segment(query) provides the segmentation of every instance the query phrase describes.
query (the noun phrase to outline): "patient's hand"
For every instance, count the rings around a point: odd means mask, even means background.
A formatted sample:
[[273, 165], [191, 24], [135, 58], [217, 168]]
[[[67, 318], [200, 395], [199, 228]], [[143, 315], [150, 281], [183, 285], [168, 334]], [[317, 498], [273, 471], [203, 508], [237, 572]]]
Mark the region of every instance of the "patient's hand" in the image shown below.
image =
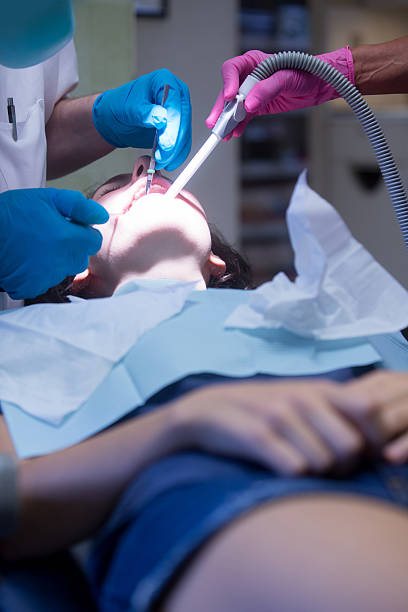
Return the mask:
[[364, 450], [365, 444], [363, 437], [355, 426], [334, 407], [332, 397], [342, 392], [342, 385], [328, 381], [307, 381], [292, 380], [281, 382], [269, 381], [222, 384], [195, 391], [182, 397], [172, 405], [185, 443], [213, 453], [254, 461], [280, 474], [297, 475], [305, 472], [324, 473], [334, 468], [344, 470], [353, 466]]
[[400, 464], [408, 461], [408, 373], [382, 370], [367, 375], [343, 385], [342, 392], [337, 397], [336, 404], [341, 412], [355, 423], [366, 439], [376, 451], [380, 451], [385, 459], [392, 463]]

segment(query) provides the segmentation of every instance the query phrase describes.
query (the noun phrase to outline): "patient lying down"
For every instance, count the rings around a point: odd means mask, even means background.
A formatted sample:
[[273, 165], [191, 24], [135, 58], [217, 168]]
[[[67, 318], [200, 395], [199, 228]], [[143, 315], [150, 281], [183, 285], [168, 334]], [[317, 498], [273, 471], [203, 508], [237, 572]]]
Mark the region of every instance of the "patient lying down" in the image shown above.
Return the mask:
[[[258, 381], [245, 380], [205, 386], [180, 395], [160, 406], [66, 450], [20, 463], [21, 519], [19, 529], [0, 545], [1, 556], [8, 559], [48, 553], [97, 533], [114, 511], [119, 531], [109, 531], [109, 556], [104, 558], [105, 575], [98, 579], [97, 596], [101, 610], [126, 610], [136, 603], [139, 585], [155, 583], [155, 591], [137, 610], [190, 611], [302, 611], [386, 610], [391, 600], [393, 612], [405, 612], [408, 605], [408, 587], [405, 575], [408, 562], [408, 522], [404, 495], [397, 496], [388, 475], [390, 463], [403, 491], [408, 487], [408, 375], [381, 371], [341, 384], [327, 380], [277, 379]], [[70, 290], [84, 297], [110, 296], [124, 282], [134, 278], [171, 278], [196, 282], [199, 290], [211, 286], [250, 286], [246, 263], [210, 234], [203, 207], [187, 192], [173, 201], [163, 197], [168, 183], [159, 175], [155, 176], [151, 195], [144, 197], [148, 158], [139, 158], [132, 175], [117, 176], [98, 189], [94, 197], [114, 214], [104, 228], [102, 250], [90, 260], [88, 272], [75, 280]], [[121, 518], [120, 496], [127, 491], [127, 504], [139, 476], [150, 466], [159, 465], [161, 474], [171, 476], [169, 458], [177, 459], [188, 467], [200, 463], [200, 478], [182, 487], [172, 486], [138, 514]], [[0, 451], [12, 448], [3, 421]], [[171, 568], [164, 578], [160, 571], [163, 559]], [[173, 543], [171, 533], [179, 533]]]
[[150, 158], [142, 155], [135, 163], [133, 174], [122, 174], [111, 178], [98, 188], [92, 197], [106, 208], [111, 216], [107, 224], [98, 227], [103, 236], [102, 249], [90, 258], [89, 270], [66, 282], [35, 299], [26, 301], [26, 305], [42, 301], [60, 301], [68, 287], [73, 294], [83, 297], [104, 297], [112, 295], [120, 285], [134, 278], [169, 278], [185, 281], [197, 281], [197, 288], [218, 287], [249, 288], [252, 284], [251, 273], [248, 265], [240, 254], [227, 244], [214, 227], [210, 229], [203, 206], [192, 194], [184, 190], [174, 200], [163, 197], [171, 182], [156, 171], [148, 196], [144, 195]]

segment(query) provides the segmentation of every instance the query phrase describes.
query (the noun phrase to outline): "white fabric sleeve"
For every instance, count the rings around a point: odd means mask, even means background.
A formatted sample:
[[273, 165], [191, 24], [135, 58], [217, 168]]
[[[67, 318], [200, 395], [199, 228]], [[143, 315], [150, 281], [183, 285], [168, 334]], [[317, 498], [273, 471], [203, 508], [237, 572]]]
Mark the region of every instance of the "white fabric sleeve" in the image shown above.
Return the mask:
[[408, 342], [400, 332], [396, 332], [391, 334], [386, 334], [371, 336], [369, 340], [379, 354], [382, 359], [384, 368], [401, 371], [408, 371]]
[[78, 83], [79, 78], [78, 73], [77, 57], [73, 41], [70, 41], [59, 53], [52, 58], [44, 62], [44, 79], [45, 123], [49, 120], [55, 105], [60, 99], [64, 97], [74, 89]]

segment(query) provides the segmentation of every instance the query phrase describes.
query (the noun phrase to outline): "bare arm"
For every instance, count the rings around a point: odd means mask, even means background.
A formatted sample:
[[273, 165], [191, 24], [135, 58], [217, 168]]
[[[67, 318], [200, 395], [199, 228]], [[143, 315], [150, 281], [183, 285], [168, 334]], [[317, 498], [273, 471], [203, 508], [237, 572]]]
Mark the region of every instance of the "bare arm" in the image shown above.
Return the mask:
[[126, 486], [143, 468], [162, 457], [186, 448], [196, 448], [212, 453], [254, 461], [279, 474], [296, 475], [306, 472], [325, 473], [335, 468], [345, 470], [354, 466], [364, 451], [364, 442], [358, 430], [332, 408], [335, 399], [340, 404], [341, 385], [324, 381], [292, 381], [241, 382], [211, 386], [187, 394], [160, 409], [128, 421], [68, 449], [34, 459], [22, 461], [19, 466], [21, 511], [19, 530], [0, 546], [0, 556], [11, 559], [48, 553], [93, 535], [108, 517]]
[[112, 510], [117, 500], [130, 480], [147, 465], [165, 455], [178, 449], [178, 441], [170, 410], [159, 410], [115, 427], [77, 445], [59, 452], [19, 462], [19, 487], [21, 511], [20, 527], [12, 537], [0, 544], [0, 555], [7, 559], [43, 554], [62, 548], [91, 535], [99, 528]]
[[97, 94], [75, 99], [63, 98], [57, 103], [46, 126], [47, 148], [47, 179], [53, 179], [58, 178], [76, 170], [104, 156], [115, 149], [99, 135], [94, 125], [92, 117], [92, 106], [99, 94]]
[[356, 84], [361, 93], [366, 95], [375, 94], [408, 93], [408, 35], [385, 43], [358, 46], [352, 50], [354, 65]]

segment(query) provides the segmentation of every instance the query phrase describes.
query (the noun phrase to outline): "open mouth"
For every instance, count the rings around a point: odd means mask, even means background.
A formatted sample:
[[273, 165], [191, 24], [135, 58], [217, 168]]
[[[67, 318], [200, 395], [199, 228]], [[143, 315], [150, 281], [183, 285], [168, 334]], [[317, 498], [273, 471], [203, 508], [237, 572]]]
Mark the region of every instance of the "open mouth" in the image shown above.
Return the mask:
[[[130, 202], [126, 204], [127, 205], [117, 211], [110, 213], [110, 216], [117, 217], [127, 214], [133, 207], [135, 203], [145, 197], [146, 184], [147, 176], [137, 186], [131, 197]], [[153, 177], [153, 179], [148, 195], [153, 194], [158, 194], [165, 195], [171, 185], [171, 181], [164, 177], [158, 172]], [[206, 218], [205, 214], [201, 206], [186, 192], [181, 191], [176, 198], [182, 200], [187, 204], [195, 209], [205, 218]]]
[[160, 177], [154, 177], [148, 193], [148, 194], [145, 193], [146, 187], [146, 183], [143, 181], [140, 189], [137, 189], [134, 194], [132, 200], [130, 204], [124, 212], [128, 212], [132, 207], [135, 202], [147, 195], [156, 194], [160, 194], [164, 195], [167, 191], [170, 185], [168, 181], [164, 179], [160, 180], [156, 180]]
[[[117, 211], [110, 213], [110, 216], [120, 216], [125, 214], [129, 212], [137, 201], [147, 195], [145, 192], [146, 188], [146, 181], [141, 181], [140, 185], [134, 192], [131, 200], [129, 204]], [[149, 195], [152, 194], [160, 194], [164, 195], [167, 191], [171, 183], [162, 177], [155, 176], [149, 191]]]

